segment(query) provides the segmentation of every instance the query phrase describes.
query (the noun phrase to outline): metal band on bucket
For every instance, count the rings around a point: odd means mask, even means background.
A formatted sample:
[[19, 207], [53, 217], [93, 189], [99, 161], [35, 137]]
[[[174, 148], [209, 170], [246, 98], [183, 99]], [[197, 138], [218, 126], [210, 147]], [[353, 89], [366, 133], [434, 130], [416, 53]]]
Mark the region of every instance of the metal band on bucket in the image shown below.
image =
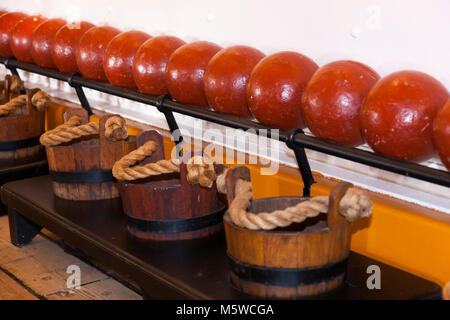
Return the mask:
[[20, 140], [10, 141], [6, 141], [0, 142], [0, 151], [11, 151], [24, 148], [31, 147], [38, 145], [39, 145], [39, 138], [41, 137], [37, 136], [39, 137], [34, 137], [26, 139]]
[[71, 172], [54, 171], [50, 171], [50, 176], [52, 181], [60, 183], [74, 184], [95, 183], [109, 182], [116, 181], [112, 174], [112, 170], [99, 170], [95, 171], [76, 172], [70, 171]]
[[295, 287], [299, 285], [307, 285], [317, 283], [324, 281], [330, 280], [340, 275], [345, 274], [348, 257], [345, 258], [333, 264], [327, 264], [319, 267], [305, 268], [279, 268], [265, 267], [248, 264], [237, 260], [228, 254], [231, 272], [233, 272], [239, 279], [268, 285], [288, 287]]
[[217, 211], [207, 215], [193, 218], [170, 220], [148, 220], [135, 218], [127, 215], [128, 223], [129, 227], [143, 232], [156, 233], [177, 233], [194, 231], [219, 224], [223, 221], [223, 215], [226, 209], [225, 205], [224, 207]]

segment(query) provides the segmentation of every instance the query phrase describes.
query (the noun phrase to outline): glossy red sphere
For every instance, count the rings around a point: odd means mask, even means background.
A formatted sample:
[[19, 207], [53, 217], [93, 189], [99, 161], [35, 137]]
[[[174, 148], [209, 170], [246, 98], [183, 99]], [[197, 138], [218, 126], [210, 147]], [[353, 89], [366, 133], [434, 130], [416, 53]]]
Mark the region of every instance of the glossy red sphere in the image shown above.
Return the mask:
[[31, 49], [32, 37], [33, 33], [38, 26], [43, 22], [47, 20], [47, 18], [40, 16], [30, 16], [25, 18], [21, 21], [17, 23], [13, 30], [11, 34], [10, 42], [10, 46], [17, 60], [30, 63], [34, 62], [31, 53]]
[[434, 120], [433, 131], [434, 144], [440, 158], [443, 163], [450, 172], [450, 98], [445, 105], [439, 110]]
[[184, 45], [177, 49], [170, 57], [166, 67], [166, 84], [169, 92], [172, 98], [180, 102], [204, 107], [208, 106], [204, 91], [203, 78], [206, 67], [211, 58], [223, 48], [211, 42], [203, 41], [198, 41]]
[[136, 86], [134, 82], [132, 68], [134, 58], [139, 47], [147, 40], [152, 37], [146, 33], [139, 31], [127, 31], [129, 32], [124, 32], [114, 37], [109, 43], [105, 51], [103, 65], [105, 73], [110, 83], [117, 86], [126, 87], [132, 89], [136, 89]]
[[55, 36], [58, 30], [68, 23], [65, 19], [50, 19], [42, 23], [37, 27], [33, 33], [32, 37], [31, 48], [31, 54], [33, 59], [36, 64], [42, 67], [51, 68], [56, 68], [53, 58], [52, 52], [54, 43]]
[[141, 45], [136, 54], [133, 64], [133, 77], [137, 86], [142, 93], [154, 95], [158, 95], [167, 94], [168, 92], [165, 80], [165, 70], [169, 58], [176, 49], [185, 44], [183, 40], [173, 36], [160, 36], [149, 39]]
[[103, 63], [104, 53], [108, 44], [116, 35], [120, 33], [120, 30], [109, 26], [102, 26], [100, 27], [94, 27], [85, 32], [79, 41], [76, 56], [77, 65], [80, 72], [84, 77], [95, 80], [107, 82], [107, 79], [103, 67]]
[[434, 117], [439, 109], [446, 101], [449, 94], [446, 88], [438, 81], [425, 73], [414, 71], [399, 71], [382, 78], [370, 91], [363, 106], [361, 113], [361, 125], [363, 136], [373, 150], [382, 154], [405, 160], [416, 161], [422, 161], [431, 157], [434, 152], [432, 140], [432, 129]]
[[67, 24], [58, 30], [55, 36], [53, 46], [52, 54], [55, 65], [61, 72], [74, 73], [79, 71], [76, 61], [76, 54], [79, 42], [83, 34], [96, 25], [84, 21], [77, 23], [71, 23]]
[[360, 125], [360, 116], [362, 105], [369, 91], [379, 79], [379, 75], [374, 70], [367, 66], [358, 62], [352, 61], [337, 61], [328, 64], [320, 68], [313, 76], [306, 87], [303, 98], [302, 113], [307, 126], [315, 136], [342, 144], [353, 146], [361, 144], [363, 142]]
[[247, 98], [250, 111], [257, 120], [265, 124], [284, 129], [303, 128], [304, 126], [301, 113], [301, 105], [303, 92], [307, 83], [318, 67], [316, 63], [309, 58], [299, 53], [293, 52], [285, 51], [270, 55], [262, 59], [255, 67], [252, 72], [248, 81], [247, 90]]
[[12, 57], [13, 53], [10, 47], [10, 42], [11, 34], [13, 30], [17, 23], [18, 23], [28, 16], [26, 14], [18, 12], [12, 12], [4, 14], [0, 17], [0, 56], [5, 57]]
[[205, 93], [209, 104], [215, 111], [248, 118], [251, 116], [248, 107], [246, 93], [247, 82], [251, 72], [255, 66], [265, 55], [258, 50], [247, 46], [233, 46], [222, 50], [213, 57], [208, 64], [205, 71], [204, 80]]

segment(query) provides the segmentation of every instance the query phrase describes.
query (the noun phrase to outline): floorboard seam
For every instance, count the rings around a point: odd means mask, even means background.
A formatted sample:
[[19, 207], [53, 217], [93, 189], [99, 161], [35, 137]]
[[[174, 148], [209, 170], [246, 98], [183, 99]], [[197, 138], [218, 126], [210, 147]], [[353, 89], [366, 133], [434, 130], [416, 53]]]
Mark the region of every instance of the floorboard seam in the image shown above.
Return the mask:
[[28, 286], [21, 280], [2, 266], [0, 266], [0, 271], [4, 272], [4, 273], [15, 281], [23, 287], [29, 292], [36, 297], [41, 300], [49, 300], [44, 296], [43, 296], [36, 292]]
[[[77, 289], [64, 288], [53, 292], [48, 293], [45, 295], [46, 297], [51, 295], [55, 295], [56, 294], [73, 290], [79, 290]], [[81, 284], [80, 286], [80, 290], [81, 289], [85, 286], [95, 283], [103, 281], [110, 279], [111, 279], [109, 276], [108, 278], [95, 280]]]

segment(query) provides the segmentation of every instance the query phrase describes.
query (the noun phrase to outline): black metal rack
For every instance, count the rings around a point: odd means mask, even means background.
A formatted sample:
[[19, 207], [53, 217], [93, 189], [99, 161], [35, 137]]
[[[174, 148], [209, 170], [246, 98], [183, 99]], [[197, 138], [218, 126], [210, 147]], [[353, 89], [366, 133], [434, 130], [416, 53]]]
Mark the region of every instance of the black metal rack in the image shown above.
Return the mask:
[[[63, 73], [52, 69], [42, 68], [34, 64], [21, 62], [11, 58], [0, 58], [0, 63], [4, 64], [13, 74], [17, 74], [17, 68], [26, 71], [31, 72], [66, 82], [71, 86], [75, 88], [81, 104], [91, 114], [93, 114], [82, 88], [88, 88], [155, 107], [164, 114], [172, 133], [179, 128], [172, 113], [174, 112], [237, 129], [247, 130], [252, 129], [259, 135], [266, 135], [269, 130], [274, 128], [257, 122], [228, 115], [190, 105], [178, 103], [165, 96], [158, 97], [144, 94], [128, 89], [114, 86], [110, 84], [87, 79], [77, 74]], [[388, 171], [444, 186], [450, 188], [450, 172], [431, 168], [415, 163], [399, 160], [371, 152], [330, 142], [311, 136], [305, 135], [301, 129], [290, 130], [279, 130], [279, 135], [273, 138], [286, 143], [288, 147], [294, 151], [304, 183], [303, 196], [309, 196], [310, 188], [314, 181], [304, 148], [306, 148]], [[174, 137], [175, 142], [179, 148], [182, 137]]]

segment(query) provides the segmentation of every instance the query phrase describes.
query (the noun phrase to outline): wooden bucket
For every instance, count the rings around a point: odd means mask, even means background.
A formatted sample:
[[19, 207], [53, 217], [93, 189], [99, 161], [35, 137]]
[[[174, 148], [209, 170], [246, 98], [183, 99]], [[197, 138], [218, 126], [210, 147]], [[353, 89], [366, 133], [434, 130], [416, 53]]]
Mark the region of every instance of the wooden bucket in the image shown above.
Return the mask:
[[[135, 136], [129, 136], [126, 140], [116, 141], [111, 141], [105, 137], [105, 121], [114, 115], [106, 115], [101, 118], [99, 124], [100, 131], [99, 135], [84, 137], [56, 146], [46, 147], [46, 151], [54, 193], [58, 197], [69, 200], [94, 200], [109, 199], [119, 197], [119, 192], [112, 176], [112, 168], [115, 162], [123, 156], [136, 148]], [[75, 115], [81, 116], [83, 123], [88, 123], [88, 115], [85, 109], [69, 109], [64, 112], [64, 121], [66, 121]]]
[[[289, 299], [321, 294], [332, 290], [338, 287], [343, 283], [346, 272], [346, 263], [349, 252], [350, 240], [350, 225], [345, 218], [339, 214], [337, 206], [340, 199], [351, 184], [343, 183], [336, 186], [330, 195], [329, 214], [307, 219], [301, 223], [297, 223], [285, 228], [279, 228], [269, 231], [255, 231], [237, 226], [232, 222], [227, 211], [224, 217], [224, 223], [232, 286], [247, 294], [259, 297]], [[309, 198], [300, 197], [278, 197], [272, 198], [254, 199], [249, 211], [256, 214], [262, 212], [271, 212], [278, 209], [282, 210]], [[238, 177], [243, 177], [250, 182], [250, 177], [248, 169], [244, 167], [236, 167], [236, 172], [226, 175], [227, 188], [230, 204], [234, 197], [233, 192], [229, 186], [234, 186]]]
[[[4, 117], [0, 117], [0, 167], [17, 165], [42, 160], [45, 158], [44, 148], [39, 143], [39, 138], [45, 129], [45, 111], [38, 111], [31, 103], [31, 97], [40, 89], [27, 89], [26, 92], [28, 98], [26, 106], [18, 108], [12, 115], [8, 115]], [[0, 104], [8, 103], [11, 95], [9, 91], [8, 78], [5, 78], [5, 87], [0, 97]]]
[[[167, 174], [134, 181], [119, 181], [119, 187], [124, 211], [128, 220], [128, 230], [135, 237], [147, 240], [182, 240], [198, 238], [212, 234], [222, 229], [223, 214], [226, 209], [226, 204], [220, 199], [214, 182], [213, 188], [204, 188], [198, 185], [190, 185], [186, 178], [187, 171], [186, 166], [183, 162], [180, 168], [180, 173]], [[143, 164], [154, 162], [164, 159], [163, 138], [155, 131], [144, 131], [137, 138], [138, 147], [152, 139], [158, 146], [157, 150], [149, 157], [140, 163]], [[216, 172], [222, 168], [216, 167]]]

